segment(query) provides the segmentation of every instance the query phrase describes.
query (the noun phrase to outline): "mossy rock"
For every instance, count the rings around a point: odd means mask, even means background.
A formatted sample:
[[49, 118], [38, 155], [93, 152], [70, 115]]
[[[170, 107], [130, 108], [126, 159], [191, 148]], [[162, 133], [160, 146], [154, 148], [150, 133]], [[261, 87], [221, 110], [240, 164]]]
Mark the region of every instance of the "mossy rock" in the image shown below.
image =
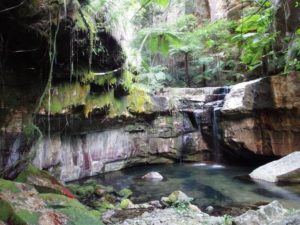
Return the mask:
[[54, 208], [58, 212], [62, 213], [68, 217], [70, 221], [70, 224], [75, 225], [87, 225], [85, 224], [94, 225], [102, 225], [102, 223], [100, 219], [100, 212], [98, 213], [93, 210], [89, 210], [77, 200], [68, 198], [62, 195], [52, 194], [40, 194], [40, 196], [47, 204], [50, 208]]
[[17, 193], [21, 191], [20, 190], [14, 182], [2, 179], [0, 179], [0, 192], [5, 191], [9, 191], [13, 193]]
[[123, 199], [120, 204], [121, 205], [119, 205], [121, 209], [128, 209], [129, 207], [135, 205], [128, 199]]
[[169, 205], [173, 206], [178, 204], [179, 203], [189, 203], [194, 199], [189, 197], [186, 194], [180, 191], [176, 191], [172, 192], [168, 197], [162, 197], [161, 201]]
[[130, 197], [131, 195], [132, 197], [133, 192], [129, 189], [125, 188], [121, 190], [118, 192], [118, 195], [126, 199]]
[[95, 190], [95, 187], [93, 186], [87, 185], [89, 186], [81, 186], [77, 189], [75, 194], [79, 197], [80, 197], [80, 198], [89, 196], [93, 194], [94, 194]]
[[67, 184], [66, 187], [74, 194], [76, 194], [76, 192], [80, 187], [80, 185], [78, 184]]
[[39, 216], [40, 218], [40, 213], [26, 210], [17, 210], [9, 203], [3, 200], [0, 200], [0, 220], [5, 222], [9, 224], [18, 225], [34, 224], [38, 224]]
[[107, 201], [99, 201], [97, 202], [96, 203], [95, 201], [94, 206], [97, 210], [98, 211], [101, 213], [107, 212], [106, 211], [109, 209], [113, 209], [116, 207], [113, 204]]
[[14, 181], [19, 182], [30, 184], [34, 186], [40, 194], [41, 193], [51, 193], [62, 194], [74, 199], [74, 195], [65, 187], [53, 176], [48, 172], [39, 169], [30, 164], [17, 176], [16, 180]]

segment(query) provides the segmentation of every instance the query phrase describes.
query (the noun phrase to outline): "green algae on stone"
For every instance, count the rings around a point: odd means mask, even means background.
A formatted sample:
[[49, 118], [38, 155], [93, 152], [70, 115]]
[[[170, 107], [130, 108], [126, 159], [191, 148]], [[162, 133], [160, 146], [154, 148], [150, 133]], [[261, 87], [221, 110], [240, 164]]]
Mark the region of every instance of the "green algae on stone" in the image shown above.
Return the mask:
[[87, 97], [89, 93], [90, 89], [89, 85], [81, 85], [81, 84], [77, 82], [78, 83], [72, 83], [62, 84], [52, 88], [52, 92], [50, 98], [50, 105], [49, 102], [49, 96], [46, 96], [45, 99], [42, 104], [42, 108], [47, 112], [50, 111], [51, 114], [61, 113], [71, 107], [79, 106], [80, 105], [84, 105]]
[[124, 198], [126, 199], [130, 197], [133, 193], [130, 189], [125, 188], [121, 190], [118, 192], [118, 196], [119, 195]]
[[93, 211], [90, 211], [76, 199], [71, 199], [61, 195], [53, 194], [40, 194], [40, 196], [46, 203], [50, 208], [53, 208], [67, 216], [72, 222], [71, 224], [78, 225], [83, 225], [87, 224], [92, 225], [102, 225], [99, 215]]
[[48, 172], [37, 168], [30, 164], [17, 176], [18, 177], [14, 180], [18, 182], [27, 183], [33, 185], [37, 189], [39, 193], [51, 193], [62, 194], [67, 196], [71, 198], [74, 198], [73, 194], [65, 187], [54, 177]]
[[145, 91], [140, 88], [135, 87], [130, 90], [130, 94], [131, 95], [127, 96], [128, 106], [128, 110], [133, 113], [144, 113], [151, 112], [152, 110], [152, 102], [150, 97]]
[[20, 221], [20, 224], [23, 224], [23, 220], [26, 224], [38, 224], [39, 219], [41, 215], [39, 212], [30, 211], [26, 210], [20, 210], [16, 212], [16, 219], [17, 217]]
[[89, 196], [93, 194], [94, 194], [95, 190], [95, 187], [88, 185], [86, 186], [81, 186], [76, 190], [75, 194], [80, 197], [80, 198]]
[[120, 204], [121, 205], [119, 205], [121, 209], [127, 209], [134, 204], [128, 199], [123, 199]]
[[16, 185], [16, 183], [14, 183], [14, 182], [2, 179], [0, 179], [0, 192], [5, 191], [9, 191], [13, 193], [17, 193], [21, 191], [19, 189]]
[[5, 221], [5, 222], [9, 220], [12, 217], [13, 213], [13, 209], [12, 207], [9, 203], [5, 201], [0, 199], [0, 220]]
[[97, 209], [97, 211], [98, 211], [103, 214], [105, 212], [109, 209], [113, 209], [116, 207], [113, 204], [107, 201], [97, 201], [99, 202], [95, 202], [93, 206], [93, 207]]

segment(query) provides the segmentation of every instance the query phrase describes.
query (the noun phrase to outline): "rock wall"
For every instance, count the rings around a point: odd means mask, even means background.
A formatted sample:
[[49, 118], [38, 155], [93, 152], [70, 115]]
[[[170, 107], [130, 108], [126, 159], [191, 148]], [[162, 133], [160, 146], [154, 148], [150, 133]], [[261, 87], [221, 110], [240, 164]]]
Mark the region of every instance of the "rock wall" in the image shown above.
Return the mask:
[[285, 156], [292, 152], [300, 149], [300, 72], [295, 72], [285, 76], [274, 76], [243, 83], [233, 86], [231, 92], [226, 96], [224, 105], [221, 111], [221, 129], [222, 141], [227, 151], [233, 152], [234, 155], [246, 157], [249, 152], [259, 155], [266, 156]]
[[219, 92], [223, 88], [176, 89], [167, 89], [153, 96], [152, 99], [154, 106], [150, 116], [143, 115], [132, 120], [126, 120], [119, 118], [115, 125], [111, 120], [106, 129], [103, 121], [97, 121], [96, 118], [81, 119], [75, 120], [69, 124], [72, 128], [68, 133], [60, 132], [66, 124], [63, 120], [55, 121], [55, 117], [51, 118], [51, 133], [50, 137], [46, 134], [42, 141], [41, 141], [34, 146], [37, 153], [34, 163], [37, 167], [50, 170], [62, 180], [65, 181], [75, 180], [84, 177], [95, 175], [99, 173], [118, 170], [127, 167], [144, 164], [171, 163], [178, 161], [201, 161], [211, 159], [211, 154], [205, 138], [200, 131], [200, 123], [196, 121], [199, 110], [206, 106], [209, 110], [219, 97], [224, 95], [214, 94]]
[[229, 18], [232, 19], [236, 19], [240, 18], [243, 9], [244, 9], [250, 5], [251, 5], [251, 1], [247, 1], [231, 0], [208, 0], [209, 4], [210, 16], [211, 20], [216, 20]]

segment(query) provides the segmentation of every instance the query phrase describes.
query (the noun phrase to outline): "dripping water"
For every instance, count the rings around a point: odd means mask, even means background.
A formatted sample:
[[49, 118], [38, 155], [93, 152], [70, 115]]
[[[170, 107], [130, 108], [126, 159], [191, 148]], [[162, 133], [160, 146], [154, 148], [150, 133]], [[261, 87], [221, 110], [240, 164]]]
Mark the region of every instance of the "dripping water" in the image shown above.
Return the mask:
[[66, 0], [64, 0], [64, 16], [66, 19], [67, 15], [67, 4]]
[[[217, 104], [219, 105], [213, 107], [212, 114], [212, 125], [213, 151], [213, 157], [214, 161], [219, 162], [222, 160], [222, 153], [220, 143], [221, 138], [220, 131], [219, 122], [219, 118], [224, 101], [220, 104]], [[223, 100], [230, 91], [230, 87], [229, 86], [225, 86], [220, 89], [219, 93], [222, 97]]]
[[220, 108], [218, 107], [214, 107], [216, 108], [213, 108], [212, 122], [213, 144], [213, 159], [218, 162], [221, 160], [221, 153], [219, 139], [220, 141], [219, 134], [219, 124], [218, 117], [220, 112]]
[[70, 33], [70, 83], [72, 82], [72, 78], [74, 71], [74, 64], [73, 60], [74, 54], [74, 46], [73, 42], [74, 38], [74, 32], [73, 29]]

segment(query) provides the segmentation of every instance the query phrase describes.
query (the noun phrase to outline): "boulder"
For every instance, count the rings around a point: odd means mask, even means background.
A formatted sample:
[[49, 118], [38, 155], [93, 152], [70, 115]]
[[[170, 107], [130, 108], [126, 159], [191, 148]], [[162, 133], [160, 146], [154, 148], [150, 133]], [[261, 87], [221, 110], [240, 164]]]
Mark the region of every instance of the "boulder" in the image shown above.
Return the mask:
[[187, 205], [194, 199], [189, 197], [186, 194], [181, 191], [174, 191], [167, 197], [162, 197], [161, 200], [164, 205], [171, 206], [175, 206], [182, 203]]
[[74, 198], [74, 195], [52, 175], [46, 171], [41, 170], [37, 168], [30, 164], [16, 177], [15, 181], [20, 182], [26, 183], [32, 185], [37, 189], [39, 193], [51, 193], [62, 194], [70, 198]]
[[299, 182], [300, 180], [300, 151], [299, 151], [292, 153], [285, 157], [262, 166], [254, 170], [250, 175], [251, 178], [255, 179], [264, 180], [270, 182], [277, 182], [281, 181], [294, 182]]
[[234, 224], [237, 225], [270, 225], [270, 223], [279, 220], [283, 219], [287, 214], [289, 212], [277, 201], [275, 201], [265, 206], [261, 206], [259, 210], [255, 211], [254, 210], [250, 210], [238, 217], [234, 218]]
[[164, 178], [160, 173], [156, 172], [150, 172], [146, 174], [142, 177], [142, 179], [149, 180], [163, 180]]
[[277, 221], [270, 224], [271, 225], [299, 225], [300, 223], [300, 211], [295, 211], [297, 212], [292, 212], [292, 213], [288, 215], [280, 221], [279, 222]]

